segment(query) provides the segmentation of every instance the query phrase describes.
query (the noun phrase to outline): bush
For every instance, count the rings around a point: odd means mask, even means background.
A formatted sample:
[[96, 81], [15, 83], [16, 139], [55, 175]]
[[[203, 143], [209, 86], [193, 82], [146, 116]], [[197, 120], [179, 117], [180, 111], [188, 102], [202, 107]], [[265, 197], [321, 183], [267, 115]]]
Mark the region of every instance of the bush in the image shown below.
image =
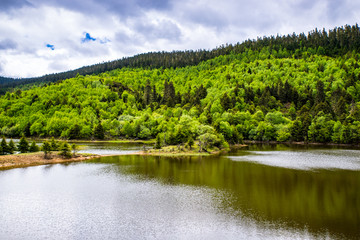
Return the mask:
[[64, 142], [60, 147], [59, 151], [60, 150], [59, 156], [60, 155], [65, 158], [71, 158], [71, 153], [69, 144], [66, 142]]
[[40, 150], [38, 146], [36, 144], [34, 140], [30, 146], [29, 151], [32, 152], [38, 152]]
[[43, 152], [44, 150], [44, 158], [47, 158], [49, 153], [51, 152], [52, 148], [49, 142], [48, 141], [44, 141], [46, 142], [43, 142], [42, 149]]
[[23, 136], [22, 136], [18, 145], [18, 149], [21, 153], [25, 153], [29, 151], [29, 144], [25, 137]]

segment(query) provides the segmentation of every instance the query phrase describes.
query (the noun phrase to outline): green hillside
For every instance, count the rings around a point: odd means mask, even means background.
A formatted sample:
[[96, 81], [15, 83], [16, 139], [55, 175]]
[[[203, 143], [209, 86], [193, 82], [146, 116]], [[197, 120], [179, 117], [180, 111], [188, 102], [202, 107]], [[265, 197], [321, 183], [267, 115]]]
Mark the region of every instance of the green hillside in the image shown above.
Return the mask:
[[285, 48], [273, 49], [269, 47], [263, 47], [258, 50], [245, 49], [242, 53], [232, 53], [202, 62], [198, 65], [174, 68], [122, 68], [96, 75], [80, 76], [24, 91], [9, 92], [0, 98], [0, 133], [9, 137], [17, 137], [21, 135], [43, 137], [53, 136], [68, 139], [87, 139], [98, 138], [115, 139], [120, 138], [143, 139], [152, 139], [158, 136], [168, 144], [186, 143], [189, 138], [199, 139], [208, 146], [212, 145], [220, 147], [239, 142], [243, 139], [267, 141], [298, 141], [346, 143], [358, 144], [360, 140], [360, 55], [356, 50], [327, 57], [321, 54], [322, 48], [317, 49], [304, 47], [291, 51]]
[[249, 39], [241, 43], [221, 45], [211, 50], [207, 50], [203, 49], [195, 50], [164, 52], [154, 52], [144, 53], [133, 56], [89, 66], [85, 66], [78, 69], [31, 78], [15, 79], [0, 77], [0, 95], [4, 94], [8, 91], [13, 91], [17, 89], [28, 89], [33, 86], [40, 86], [45, 83], [57, 81], [75, 77], [77, 74], [84, 75], [100, 74], [104, 72], [126, 67], [133, 68], [144, 68], [148, 69], [161, 68], [174, 68], [198, 65], [201, 62], [220, 56], [231, 54], [240, 54], [250, 49], [254, 51], [261, 51], [265, 46], [271, 51], [281, 52], [283, 54], [277, 54], [277, 57], [284, 57], [293, 56], [297, 58], [301, 57], [304, 48], [311, 52], [315, 52], [320, 55], [334, 57], [345, 54], [349, 52], [360, 52], [360, 27], [356, 24], [352, 26], [348, 25], [327, 30], [324, 29], [320, 31], [316, 29], [307, 34], [301, 33], [297, 35], [295, 33], [282, 36], [269, 36], [259, 37], [255, 40]]

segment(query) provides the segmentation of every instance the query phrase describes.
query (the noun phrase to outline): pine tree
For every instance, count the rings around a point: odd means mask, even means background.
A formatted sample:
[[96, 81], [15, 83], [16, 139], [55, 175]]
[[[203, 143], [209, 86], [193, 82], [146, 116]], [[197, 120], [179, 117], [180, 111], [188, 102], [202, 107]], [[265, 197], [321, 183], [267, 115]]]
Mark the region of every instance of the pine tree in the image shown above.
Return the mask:
[[167, 105], [167, 106], [172, 107], [175, 105], [175, 89], [172, 82], [168, 82], [167, 79], [164, 84], [164, 91], [163, 100], [162, 102]]
[[302, 122], [299, 120], [295, 120], [292, 125], [290, 129], [291, 139], [294, 141], [302, 141], [304, 139], [303, 136], [303, 129]]
[[222, 106], [225, 111], [231, 108], [231, 100], [226, 92], [222, 97], [221, 96], [220, 102]]
[[22, 136], [17, 147], [18, 149], [21, 153], [25, 153], [29, 151], [29, 144], [28, 142], [24, 136]]
[[48, 154], [51, 152], [52, 148], [49, 142], [48, 141], [44, 141], [46, 142], [43, 142], [42, 149], [43, 152], [44, 150], [44, 158], [46, 159], [48, 158]]
[[157, 95], [155, 84], [153, 87], [151, 98], [151, 102], [158, 102], [159, 101], [158, 94]]
[[105, 132], [103, 127], [101, 123], [100, 123], [95, 127], [94, 132], [94, 137], [98, 139], [104, 139], [105, 136], [104, 133]]
[[170, 107], [173, 107], [175, 104], [174, 97], [175, 99], [175, 89], [172, 82], [170, 82], [168, 86], [169, 96], [167, 101], [167, 105]]
[[81, 127], [77, 124], [74, 125], [74, 126], [70, 128], [69, 135], [69, 139], [78, 139], [80, 135]]
[[319, 80], [317, 83], [316, 88], [317, 93], [316, 91], [315, 102], [317, 104], [319, 104], [325, 101], [324, 82], [323, 84], [323, 82]]
[[15, 153], [13, 152], [17, 150], [17, 149], [12, 139], [11, 139], [8, 145], [9, 147], [9, 153], [11, 154]]
[[161, 149], [161, 141], [160, 134], [158, 134], [156, 138], [156, 142], [154, 148], [157, 149]]
[[9, 147], [6, 142], [5, 137], [3, 137], [1, 143], [0, 154], [3, 155], [10, 153], [10, 151]]
[[150, 81], [148, 79], [144, 90], [144, 101], [145, 105], [149, 105], [151, 103], [152, 97], [151, 90], [152, 90], [150, 85]]
[[39, 150], [39, 148], [36, 144], [34, 140], [30, 146], [29, 151], [30, 152], [38, 152]]
[[56, 142], [53, 136], [50, 143], [51, 149], [53, 151], [58, 151], [59, 149], [59, 145], [57, 141]]

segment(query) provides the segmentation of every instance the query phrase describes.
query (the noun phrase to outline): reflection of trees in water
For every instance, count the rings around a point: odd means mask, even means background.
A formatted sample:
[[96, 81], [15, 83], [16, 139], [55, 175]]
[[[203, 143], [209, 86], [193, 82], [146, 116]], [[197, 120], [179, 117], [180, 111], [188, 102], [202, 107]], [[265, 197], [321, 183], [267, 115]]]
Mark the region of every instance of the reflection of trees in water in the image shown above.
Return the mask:
[[[102, 159], [98, 161], [120, 164], [119, 170], [123, 173], [157, 180], [167, 184], [182, 184], [208, 187], [228, 191], [231, 196], [223, 202], [226, 206], [258, 220], [282, 223], [286, 222], [289, 227], [309, 228], [312, 232], [320, 232], [327, 228], [332, 233], [343, 234], [348, 237], [359, 235], [358, 227], [360, 223], [360, 192], [356, 190], [360, 188], [360, 173], [355, 171], [336, 170], [336, 171], [327, 170], [307, 171], [273, 167], [245, 162], [235, 162], [225, 158], [213, 157], [195, 157], [171, 158], [148, 156], [121, 156]], [[126, 169], [120, 166], [127, 166]]]

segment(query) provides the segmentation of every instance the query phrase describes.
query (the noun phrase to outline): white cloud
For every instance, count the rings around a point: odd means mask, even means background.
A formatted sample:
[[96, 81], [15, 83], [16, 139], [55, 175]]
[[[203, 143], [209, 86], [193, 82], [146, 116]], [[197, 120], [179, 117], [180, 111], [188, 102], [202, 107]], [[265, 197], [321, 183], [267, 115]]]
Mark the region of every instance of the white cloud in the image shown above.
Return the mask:
[[[307, 0], [297, 1], [293, 0], [265, 1], [226, 0], [222, 1], [205, 0], [193, 1], [157, 0], [135, 1], [102, 0], [104, 1], [89, 0], [85, 3], [81, 0], [19, 0], [15, 1], [7, 1], [7, 5], [0, 9], [0, 51], [1, 61], [0, 76], [29, 77], [78, 68], [83, 66], [116, 59], [140, 53], [151, 51], [164, 51], [191, 49], [211, 49], [222, 44], [241, 42], [249, 38], [253, 39], [258, 36], [307, 32], [315, 28], [331, 28], [347, 24], [355, 24], [359, 18], [360, 2], [347, 0], [341, 2], [341, 8], [337, 0], [325, 0], [313, 1]], [[84, 33], [88, 33], [97, 40], [83, 43]], [[55, 45], [54, 51], [45, 46], [48, 44]]]

